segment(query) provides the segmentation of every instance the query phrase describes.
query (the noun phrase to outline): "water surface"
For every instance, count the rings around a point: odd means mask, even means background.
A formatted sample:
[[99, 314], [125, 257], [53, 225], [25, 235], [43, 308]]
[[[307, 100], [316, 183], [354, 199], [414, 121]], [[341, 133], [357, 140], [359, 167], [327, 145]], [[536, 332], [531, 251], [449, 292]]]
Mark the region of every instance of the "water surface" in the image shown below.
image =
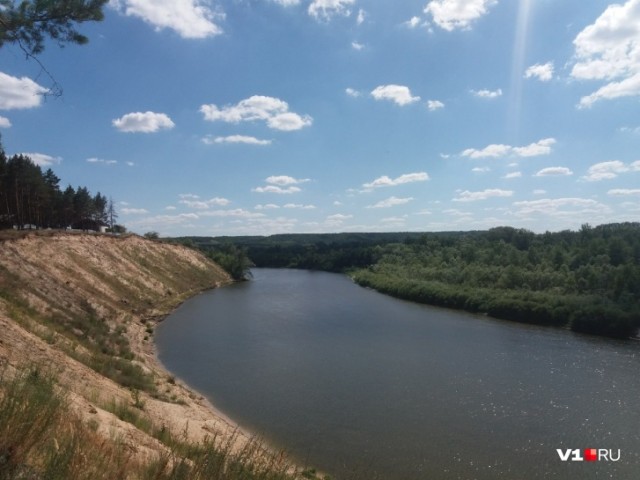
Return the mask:
[[[160, 359], [169, 369], [211, 399], [213, 403], [242, 426], [265, 437], [270, 443], [288, 450], [294, 457], [344, 479], [350, 471], [377, 472], [384, 479], [625, 479], [640, 478], [640, 344], [575, 334], [564, 330], [518, 324], [398, 300], [355, 285], [344, 275], [294, 270], [255, 269], [253, 281], [207, 292], [186, 302], [158, 327], [156, 337]], [[621, 450], [621, 461], [614, 463], [560, 462], [556, 448], [600, 448]]]

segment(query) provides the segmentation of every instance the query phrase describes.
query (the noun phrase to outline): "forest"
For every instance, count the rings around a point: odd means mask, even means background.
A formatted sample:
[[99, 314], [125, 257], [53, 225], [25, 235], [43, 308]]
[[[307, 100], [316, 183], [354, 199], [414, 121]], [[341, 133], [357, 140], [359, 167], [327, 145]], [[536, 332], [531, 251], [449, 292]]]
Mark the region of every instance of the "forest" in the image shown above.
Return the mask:
[[258, 267], [313, 269], [347, 273], [359, 284], [393, 296], [413, 301], [485, 314], [498, 318], [529, 323], [560, 326], [581, 332], [624, 338], [636, 335], [640, 324], [640, 223], [621, 223], [592, 227], [586, 223], [579, 231], [546, 232], [539, 235], [524, 229], [500, 227], [485, 231], [462, 232], [365, 234], [358, 233], [304, 235], [276, 235], [269, 237], [188, 237], [189, 242], [210, 252], [229, 250], [228, 244], [236, 245], [236, 255], [245, 255]]
[[101, 227], [109, 227], [112, 232], [124, 232], [124, 227], [116, 225], [117, 214], [113, 201], [99, 192], [94, 195], [85, 187], [80, 186], [75, 189], [68, 185], [63, 191], [60, 187], [60, 180], [50, 168], [44, 171], [27, 156], [19, 154], [8, 157], [0, 144], [0, 228], [32, 229], [49, 228], [64, 229], [68, 228], [99, 231]]

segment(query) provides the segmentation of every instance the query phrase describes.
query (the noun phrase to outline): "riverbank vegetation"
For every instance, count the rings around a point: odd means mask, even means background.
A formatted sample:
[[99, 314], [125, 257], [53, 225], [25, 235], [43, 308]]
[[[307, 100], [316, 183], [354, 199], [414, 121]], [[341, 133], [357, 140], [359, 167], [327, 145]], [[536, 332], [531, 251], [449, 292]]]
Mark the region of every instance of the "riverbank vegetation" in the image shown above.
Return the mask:
[[[97, 422], [79, 417], [71, 406], [70, 401], [51, 374], [35, 366], [9, 374], [6, 370], [0, 373], [0, 478], [4, 480], [35, 478], [50, 479], [86, 479], [179, 480], [183, 479], [204, 480], [294, 480], [302, 478], [319, 478], [310, 471], [298, 470], [289, 463], [284, 455], [270, 452], [257, 440], [246, 442], [242, 448], [234, 447], [235, 439], [208, 438], [198, 443], [174, 436], [162, 426], [156, 428], [148, 418], [145, 424], [164, 447], [163, 452], [151, 458], [141, 459], [135, 456], [129, 444], [116, 436], [106, 438], [97, 432]], [[120, 418], [139, 427], [142, 411], [133, 404], [119, 407]]]
[[[640, 326], [640, 223], [622, 223], [592, 227], [585, 224], [580, 230], [538, 234], [522, 229], [500, 227], [482, 232], [305, 235], [278, 235], [271, 237], [233, 237], [223, 239], [246, 249], [248, 255], [257, 267], [300, 268], [349, 273], [357, 283], [400, 298], [423, 303], [487, 314], [499, 318], [523, 322], [567, 327], [576, 331], [616, 337], [634, 336]], [[191, 239], [200, 245], [213, 244], [221, 239]]]

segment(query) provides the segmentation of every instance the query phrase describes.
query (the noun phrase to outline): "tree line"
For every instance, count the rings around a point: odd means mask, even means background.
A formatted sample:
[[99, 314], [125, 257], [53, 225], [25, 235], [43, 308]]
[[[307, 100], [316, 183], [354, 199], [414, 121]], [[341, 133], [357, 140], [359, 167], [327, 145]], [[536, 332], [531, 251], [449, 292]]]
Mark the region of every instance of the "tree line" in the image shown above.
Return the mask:
[[125, 228], [116, 224], [118, 216], [113, 200], [98, 192], [93, 196], [87, 187], [80, 186], [76, 188], [68, 185], [63, 191], [60, 186], [60, 178], [49, 168], [44, 171], [27, 156], [20, 154], [8, 157], [0, 144], [0, 228], [49, 228], [62, 229], [69, 228], [85, 230], [100, 230], [100, 227], [109, 227], [111, 231], [123, 233]]
[[640, 326], [640, 223], [620, 223], [592, 227], [585, 223], [579, 231], [546, 232], [539, 235], [522, 228], [500, 227], [485, 231], [422, 233], [295, 235], [259, 237], [192, 238], [196, 245], [209, 248], [229, 241], [244, 250], [257, 267], [300, 268], [349, 273], [357, 283], [391, 295], [409, 300], [490, 315], [494, 317], [530, 323], [554, 325], [588, 333], [618, 337], [635, 336]]

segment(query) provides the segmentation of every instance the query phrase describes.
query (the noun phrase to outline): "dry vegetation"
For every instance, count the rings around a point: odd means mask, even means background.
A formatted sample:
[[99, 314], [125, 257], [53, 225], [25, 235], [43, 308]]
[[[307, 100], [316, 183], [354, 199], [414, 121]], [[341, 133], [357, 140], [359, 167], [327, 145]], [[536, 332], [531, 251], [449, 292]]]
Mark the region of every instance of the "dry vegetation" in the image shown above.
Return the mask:
[[[268, 452], [259, 443], [243, 434], [201, 397], [166, 373], [156, 359], [152, 339], [154, 325], [186, 298], [198, 292], [230, 282], [228, 274], [193, 249], [146, 240], [135, 236], [117, 237], [46, 232], [26, 235], [11, 233], [0, 240], [0, 405], [0, 478], [132, 478], [137, 479], [192, 478], [265, 479], [294, 478], [298, 475], [282, 456]], [[300, 472], [309, 479], [313, 474]]]

